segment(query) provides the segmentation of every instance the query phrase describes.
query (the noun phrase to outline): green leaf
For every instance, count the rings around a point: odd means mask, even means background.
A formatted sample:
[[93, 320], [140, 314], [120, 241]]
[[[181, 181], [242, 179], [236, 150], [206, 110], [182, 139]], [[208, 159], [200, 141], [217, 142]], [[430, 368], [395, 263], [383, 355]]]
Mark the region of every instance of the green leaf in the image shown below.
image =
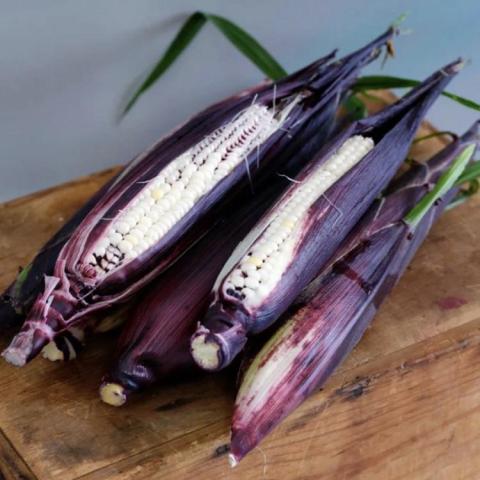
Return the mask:
[[447, 210], [454, 208], [464, 203], [472, 196], [478, 193], [480, 186], [480, 182], [475, 178], [469, 182], [468, 188], [461, 190], [453, 200], [448, 204]]
[[15, 281], [13, 293], [14, 298], [15, 297], [20, 296], [20, 292], [23, 285], [29, 274], [32, 267], [32, 263], [31, 263], [26, 266], [27, 267], [22, 268]]
[[150, 88], [165, 72], [180, 55], [191, 42], [204, 25], [207, 20], [211, 21], [235, 47], [239, 50], [272, 80], [277, 80], [288, 74], [275, 59], [247, 32], [229, 20], [223, 17], [198, 11], [189, 17], [183, 25], [163, 55], [149, 73], [146, 79], [129, 100], [123, 112], [123, 116], [132, 108], [142, 94]]
[[230, 40], [232, 44], [248, 58], [262, 71], [273, 80], [277, 80], [282, 78], [288, 74], [279, 63], [270, 55], [268, 51], [264, 48], [247, 32], [229, 20], [223, 17], [211, 14], [204, 15]]
[[349, 117], [353, 120], [359, 120], [368, 117], [368, 111], [365, 105], [356, 95], [351, 95], [343, 102], [343, 106], [346, 110]]
[[462, 174], [457, 181], [456, 185], [458, 186], [463, 184], [464, 183], [477, 179], [477, 177], [480, 177], [480, 161], [476, 161], [467, 166], [463, 173]]
[[433, 138], [440, 136], [448, 135], [452, 137], [454, 139], [458, 137], [456, 133], [449, 131], [437, 131], [420, 137], [418, 137], [411, 143], [414, 144]]
[[[400, 88], [409, 88], [414, 87], [421, 83], [420, 81], [404, 78], [388, 76], [365, 76], [358, 79], [352, 89], [355, 92], [361, 92], [365, 90], [387, 89]], [[442, 92], [443, 95], [467, 107], [480, 112], [480, 104], [468, 99], [449, 92]]]
[[444, 172], [433, 189], [423, 197], [411, 211], [404, 217], [404, 221], [414, 230], [423, 217], [435, 203], [439, 199], [449, 191], [456, 183], [458, 179], [463, 173], [475, 150], [475, 145], [469, 145], [460, 153], [446, 172]]
[[123, 112], [123, 116], [131, 109], [141, 95], [153, 85], [165, 72], [170, 66], [181, 54], [191, 42], [206, 22], [206, 18], [204, 14], [200, 12], [196, 12], [187, 19], [165, 52], [150, 72], [145, 80], [142, 84], [136, 91], [128, 102]]

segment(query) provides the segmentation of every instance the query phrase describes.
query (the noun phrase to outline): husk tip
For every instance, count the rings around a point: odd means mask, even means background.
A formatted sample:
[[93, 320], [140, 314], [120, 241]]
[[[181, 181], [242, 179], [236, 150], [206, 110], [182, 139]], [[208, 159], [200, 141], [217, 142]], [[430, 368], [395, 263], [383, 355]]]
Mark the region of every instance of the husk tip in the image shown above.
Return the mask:
[[461, 57], [459, 57], [459, 58], [442, 69], [442, 72], [447, 76], [453, 75], [458, 73], [459, 72], [465, 67], [466, 63], [466, 61]]

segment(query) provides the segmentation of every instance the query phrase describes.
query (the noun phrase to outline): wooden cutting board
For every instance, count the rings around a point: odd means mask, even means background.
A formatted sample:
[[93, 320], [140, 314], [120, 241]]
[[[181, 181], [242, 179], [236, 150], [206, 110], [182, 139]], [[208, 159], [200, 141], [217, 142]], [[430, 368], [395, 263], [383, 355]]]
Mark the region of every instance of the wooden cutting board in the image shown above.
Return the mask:
[[[227, 461], [229, 420], [234, 396], [233, 379], [224, 374], [199, 376], [191, 381], [163, 386], [123, 408], [115, 409], [100, 403], [96, 388], [112, 351], [114, 336], [94, 338], [81, 358], [68, 364], [53, 364], [39, 358], [21, 370], [0, 362], [0, 471], [4, 479], [81, 480], [212, 479], [366, 479], [370, 480], [405, 479], [480, 479], [480, 196], [442, 217], [360, 344], [322, 390], [311, 397], [233, 471]], [[0, 288], [7, 286], [20, 265], [25, 265], [51, 234], [117, 170], [113, 169], [0, 205]], [[424, 160], [447, 142], [439, 137], [418, 144], [412, 156]], [[374, 102], [371, 110], [381, 108], [381, 102]], [[433, 131], [426, 124], [421, 134]]]

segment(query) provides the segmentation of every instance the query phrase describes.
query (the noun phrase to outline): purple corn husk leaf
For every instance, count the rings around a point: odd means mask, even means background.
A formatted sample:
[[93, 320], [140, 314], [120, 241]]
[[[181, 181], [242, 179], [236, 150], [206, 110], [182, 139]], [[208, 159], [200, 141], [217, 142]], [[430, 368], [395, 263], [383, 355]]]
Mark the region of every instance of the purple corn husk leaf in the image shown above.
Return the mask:
[[119, 175], [119, 173], [102, 187], [69, 219], [39, 251], [30, 264], [21, 270], [14, 281], [4, 292], [0, 297], [0, 323], [2, 330], [12, 328], [21, 324], [36, 298], [43, 289], [44, 285], [44, 276], [52, 274], [57, 256], [76, 228]]
[[[218, 278], [214, 290], [214, 300], [201, 324], [192, 338], [192, 353], [196, 362], [204, 369], [215, 370], [227, 366], [243, 348], [249, 335], [258, 333], [274, 323], [301, 292], [323, 268], [349, 232], [392, 178], [405, 158], [416, 131], [428, 109], [463, 64], [460, 60], [435, 73], [399, 101], [375, 115], [352, 124], [337, 135], [322, 148], [314, 160], [296, 178], [295, 183], [260, 221], [232, 257]], [[239, 272], [248, 280], [248, 275], [238, 259], [248, 264], [248, 256], [254, 256], [255, 247], [265, 241], [269, 226], [282, 209], [287, 209], [290, 201], [309, 179], [319, 172], [334, 153], [342, 149], [349, 139], [360, 136], [374, 139], [375, 145], [352, 169], [333, 184], [325, 193], [320, 193], [301, 218], [295, 242], [276, 283], [260, 290], [258, 286], [258, 296], [246, 300], [242, 290], [233, 289], [235, 273], [238, 282]]]
[[[164, 138], [130, 164], [122, 173], [75, 231], [56, 259], [54, 273], [45, 277], [45, 288], [38, 298], [21, 330], [4, 353], [4, 357], [13, 364], [22, 365], [33, 358], [55, 335], [81, 322], [82, 318], [118, 302], [125, 301], [169, 266], [205, 233], [221, 210], [227, 208], [224, 196], [232, 197], [248, 184], [250, 178], [257, 177], [259, 182], [275, 169], [288, 168], [290, 157], [299, 150], [303, 153], [307, 149], [316, 148], [330, 131], [336, 109], [342, 96], [356, 78], [361, 68], [379, 55], [379, 50], [396, 33], [393, 28], [359, 51], [337, 62], [329, 62], [330, 56], [280, 81], [273, 86], [265, 84], [244, 91], [205, 110]], [[195, 203], [160, 239], [125, 264], [104, 273], [92, 267], [92, 254], [106, 235], [108, 229], [143, 191], [146, 185], [183, 153], [196, 148], [201, 153], [200, 142], [216, 132], [228, 128], [245, 115], [250, 115], [252, 122], [257, 121], [257, 107], [269, 118], [268, 134], [258, 147], [248, 151], [240, 163], [210, 189], [203, 193]]]
[[232, 426], [231, 460], [234, 465], [254, 447], [284, 418], [305, 400], [312, 392], [320, 387], [359, 341], [381, 304], [403, 273], [425, 238], [434, 222], [455, 195], [458, 188], [452, 188], [428, 212], [413, 230], [402, 218], [425, 194], [458, 155], [469, 145], [479, 146], [478, 121], [465, 135], [447, 147], [429, 161], [427, 165], [414, 167], [395, 182], [397, 190], [391, 189], [387, 197], [373, 205], [336, 255], [332, 266], [309, 286], [302, 302], [254, 359], [240, 388], [235, 405]]

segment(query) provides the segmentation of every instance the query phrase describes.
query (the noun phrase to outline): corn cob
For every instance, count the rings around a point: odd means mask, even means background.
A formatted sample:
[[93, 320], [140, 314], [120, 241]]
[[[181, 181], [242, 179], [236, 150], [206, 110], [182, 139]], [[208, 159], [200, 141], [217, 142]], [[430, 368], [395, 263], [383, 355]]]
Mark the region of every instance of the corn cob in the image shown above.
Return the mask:
[[268, 207], [281, 190], [286, 188], [288, 180], [278, 177], [268, 188], [257, 194], [254, 198], [225, 218], [163, 275], [154, 282], [139, 301], [120, 337], [112, 366], [104, 377], [100, 389], [100, 395], [103, 401], [114, 406], [123, 405], [131, 394], [144, 389], [162, 380], [172, 373], [179, 373], [195, 366], [189, 351], [189, 341], [198, 321], [205, 312], [210, 300], [210, 294], [215, 278], [238, 243]]
[[2, 355], [14, 365], [22, 365], [31, 359], [57, 334], [73, 326], [86, 316], [120, 301], [124, 301], [169, 266], [209, 228], [227, 194], [233, 195], [252, 178], [269, 174], [267, 169], [283, 168], [296, 149], [303, 149], [304, 138], [309, 139], [308, 148], [320, 142], [329, 129], [340, 98], [355, 79], [360, 68], [377, 56], [380, 48], [393, 37], [394, 29], [390, 30], [359, 51], [333, 63], [323, 59], [271, 86], [263, 84], [217, 104], [194, 117], [129, 165], [75, 231], [57, 257], [53, 275], [46, 276], [43, 292], [39, 295], [21, 331]]
[[248, 335], [256, 334], [271, 325], [286, 309], [306, 285], [316, 276], [375, 198], [392, 178], [404, 159], [416, 131], [425, 113], [452, 77], [462, 67], [462, 61], [456, 61], [434, 74], [398, 102], [376, 115], [352, 124], [337, 135], [321, 149], [315, 160], [302, 171], [295, 182], [269, 212], [265, 215], [234, 252], [217, 279], [213, 293], [214, 300], [202, 323], [192, 337], [191, 346], [193, 358], [200, 367], [209, 370], [218, 370], [228, 365], [244, 346]]
[[[456, 176], [466, 164], [480, 142], [478, 121], [467, 133], [430, 160], [426, 166], [418, 166], [403, 175], [389, 195], [374, 204], [340, 249], [333, 264], [312, 283], [304, 294], [304, 304], [298, 307], [256, 356], [246, 372], [236, 399], [232, 424], [231, 463], [235, 464], [264, 438], [276, 425], [306, 399], [315, 389], [319, 388], [347, 354], [351, 351], [361, 337], [383, 301], [400, 277], [436, 219], [456, 192], [451, 183], [432, 193], [428, 202], [425, 195], [435, 181], [441, 184], [440, 176], [455, 160]], [[423, 198], [424, 211], [419, 215], [407, 214]], [[450, 175], [450, 183], [456, 178]]]

